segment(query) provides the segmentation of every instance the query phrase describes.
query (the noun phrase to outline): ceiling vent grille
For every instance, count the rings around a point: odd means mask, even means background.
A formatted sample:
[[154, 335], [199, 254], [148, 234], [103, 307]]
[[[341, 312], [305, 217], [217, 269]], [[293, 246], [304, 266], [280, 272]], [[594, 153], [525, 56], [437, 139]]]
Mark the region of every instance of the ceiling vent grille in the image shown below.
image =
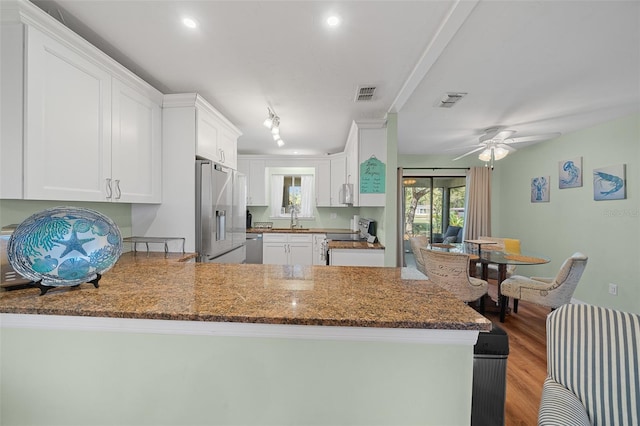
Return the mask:
[[440, 99], [439, 107], [444, 108], [451, 108], [465, 96], [467, 95], [467, 93], [459, 92], [448, 92]]
[[368, 101], [372, 100], [376, 89], [376, 87], [372, 86], [362, 86], [358, 88], [355, 99], [356, 102], [361, 101]]

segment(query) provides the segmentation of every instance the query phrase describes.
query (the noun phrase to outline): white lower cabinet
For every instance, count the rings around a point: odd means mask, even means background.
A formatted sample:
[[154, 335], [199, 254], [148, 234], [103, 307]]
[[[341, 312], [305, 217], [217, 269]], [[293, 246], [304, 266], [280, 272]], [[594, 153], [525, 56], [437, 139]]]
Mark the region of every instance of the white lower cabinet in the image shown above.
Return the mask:
[[331, 249], [329, 253], [330, 265], [335, 266], [365, 266], [384, 267], [384, 250], [380, 249]]
[[265, 233], [263, 236], [263, 264], [298, 265], [313, 265], [313, 243], [312, 234], [280, 233]]

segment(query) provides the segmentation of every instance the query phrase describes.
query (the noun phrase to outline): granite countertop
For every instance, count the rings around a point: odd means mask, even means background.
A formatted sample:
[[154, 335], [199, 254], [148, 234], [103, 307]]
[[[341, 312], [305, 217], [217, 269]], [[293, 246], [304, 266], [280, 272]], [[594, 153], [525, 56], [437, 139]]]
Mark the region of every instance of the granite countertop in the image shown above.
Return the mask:
[[328, 249], [376, 249], [380, 250], [380, 249], [384, 250], [384, 246], [378, 242], [374, 243], [369, 243], [365, 241], [328, 241]]
[[245, 231], [248, 233], [291, 233], [314, 234], [339, 233], [342, 234], [356, 234], [359, 232], [347, 229], [339, 228], [332, 229], [334, 228], [249, 228]]
[[189, 261], [194, 255], [130, 252], [122, 255], [114, 267], [103, 275], [98, 289], [87, 283], [77, 287], [54, 288], [41, 297], [39, 289], [31, 288], [0, 292], [0, 312], [5, 313], [173, 320], [333, 326], [470, 330], [490, 331], [491, 322], [444, 290], [428, 281], [402, 279], [402, 268], [387, 268], [229, 264], [198, 263]]

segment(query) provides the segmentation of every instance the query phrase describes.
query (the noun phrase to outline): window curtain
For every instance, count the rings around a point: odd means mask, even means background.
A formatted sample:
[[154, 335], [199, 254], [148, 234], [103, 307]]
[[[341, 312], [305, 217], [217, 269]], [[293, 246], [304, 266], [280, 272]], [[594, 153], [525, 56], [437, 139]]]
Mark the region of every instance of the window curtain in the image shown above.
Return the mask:
[[473, 167], [467, 172], [466, 183], [466, 187], [464, 239], [476, 239], [480, 236], [491, 236], [491, 170], [487, 167]]
[[283, 200], [284, 175], [271, 175], [271, 217], [277, 217], [281, 216], [281, 208]]
[[301, 175], [301, 198], [300, 217], [313, 217], [313, 186], [314, 176], [310, 175]]

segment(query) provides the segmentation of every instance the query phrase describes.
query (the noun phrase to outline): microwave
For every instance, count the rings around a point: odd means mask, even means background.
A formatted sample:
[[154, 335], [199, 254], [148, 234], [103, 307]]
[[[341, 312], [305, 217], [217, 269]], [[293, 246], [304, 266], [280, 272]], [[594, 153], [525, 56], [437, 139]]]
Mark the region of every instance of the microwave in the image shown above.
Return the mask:
[[9, 240], [18, 225], [13, 224], [2, 227], [0, 233], [0, 288], [6, 288], [18, 285], [30, 284], [31, 280], [24, 278], [15, 271], [8, 260], [8, 246]]

